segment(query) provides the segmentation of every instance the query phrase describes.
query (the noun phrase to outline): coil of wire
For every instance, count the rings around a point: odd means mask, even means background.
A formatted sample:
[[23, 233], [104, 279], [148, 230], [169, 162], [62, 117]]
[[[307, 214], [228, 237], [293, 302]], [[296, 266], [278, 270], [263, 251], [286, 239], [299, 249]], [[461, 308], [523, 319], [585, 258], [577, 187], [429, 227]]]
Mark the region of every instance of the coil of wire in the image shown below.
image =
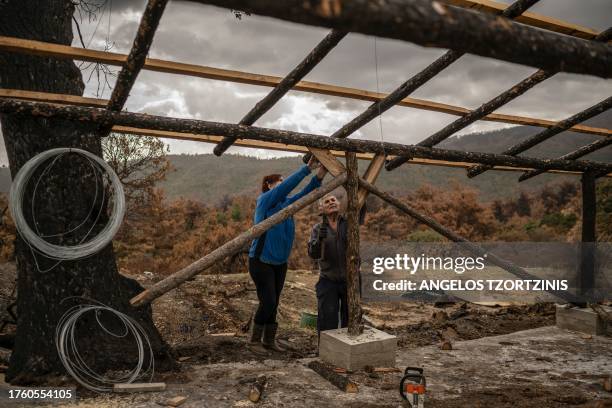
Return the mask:
[[[85, 387], [96, 392], [111, 392], [114, 384], [125, 383], [131, 383], [137, 379], [146, 378], [150, 381], [154, 373], [154, 357], [149, 339], [145, 331], [139, 323], [125, 314], [102, 304], [86, 304], [72, 307], [61, 317], [56, 327], [55, 342], [59, 357], [67, 372], [78, 382]], [[78, 349], [76, 328], [78, 320], [88, 313], [94, 313], [97, 322], [102, 330], [109, 335], [118, 338], [124, 338], [130, 334], [135, 339], [138, 352], [138, 360], [136, 366], [119, 374], [114, 378], [98, 373], [89, 366]], [[120, 333], [115, 333], [108, 329], [99, 319], [102, 312], [108, 312], [115, 316], [123, 325], [124, 330]]]
[[[39, 251], [49, 258], [59, 260], [72, 260], [84, 258], [98, 252], [108, 245], [120, 228], [125, 212], [125, 198], [122, 184], [115, 172], [103, 159], [85, 150], [74, 148], [55, 148], [43, 152], [35, 156], [23, 165], [17, 174], [11, 186], [9, 200], [10, 210], [17, 229], [22, 238], [33, 248]], [[74, 245], [56, 245], [46, 240], [30, 227], [24, 215], [23, 208], [24, 196], [29, 182], [35, 172], [41, 164], [50, 159], [55, 158], [52, 164], [61, 156], [70, 153], [74, 153], [85, 157], [93, 168], [96, 164], [108, 175], [113, 192], [113, 202], [109, 220], [100, 233], [91, 239]], [[48, 165], [43, 174], [49, 169]], [[98, 187], [96, 183], [96, 195]], [[36, 187], [40, 181], [39, 177]]]

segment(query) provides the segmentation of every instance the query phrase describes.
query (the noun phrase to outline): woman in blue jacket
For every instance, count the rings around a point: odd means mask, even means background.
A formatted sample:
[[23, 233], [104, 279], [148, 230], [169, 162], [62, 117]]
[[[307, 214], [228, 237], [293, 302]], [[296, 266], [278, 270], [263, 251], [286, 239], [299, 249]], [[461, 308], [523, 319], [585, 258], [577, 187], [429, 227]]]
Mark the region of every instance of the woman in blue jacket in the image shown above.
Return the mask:
[[[287, 263], [293, 244], [295, 232], [294, 219], [291, 217], [276, 225], [252, 242], [249, 253], [249, 272], [256, 286], [259, 305], [252, 323], [251, 334], [249, 343], [257, 352], [257, 347], [262, 345], [267, 349], [278, 351], [285, 351], [276, 343], [275, 339], [278, 326], [276, 319], [277, 309], [287, 270]], [[326, 171], [313, 157], [307, 164], [285, 179], [280, 174], [273, 174], [264, 177], [262, 183], [262, 192], [257, 200], [254, 218], [255, 225], [276, 213], [310, 192], [320, 186]], [[287, 196], [314, 168], [319, 168], [318, 172], [302, 190], [295, 195]]]

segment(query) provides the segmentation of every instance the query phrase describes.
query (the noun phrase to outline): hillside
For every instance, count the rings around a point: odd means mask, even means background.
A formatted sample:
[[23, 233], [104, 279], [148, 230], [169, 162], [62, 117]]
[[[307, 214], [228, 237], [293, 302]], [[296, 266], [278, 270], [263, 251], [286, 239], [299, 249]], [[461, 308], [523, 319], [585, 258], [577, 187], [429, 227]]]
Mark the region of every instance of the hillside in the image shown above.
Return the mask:
[[[274, 173], [289, 174], [301, 164], [300, 157], [293, 157], [263, 160], [252, 157], [234, 155], [224, 155], [222, 159], [210, 155], [170, 155], [169, 158], [174, 168], [162, 185], [169, 199], [183, 197], [217, 204], [225, 195], [256, 194], [261, 178], [266, 174]], [[538, 190], [547, 183], [558, 183], [565, 180], [576, 180], [576, 177], [543, 175], [523, 183], [517, 183], [517, 179], [521, 173], [511, 172], [488, 172], [474, 179], [466, 179], [465, 170], [430, 166], [407, 165], [393, 172], [382, 171], [378, 185], [385, 189], [401, 193], [407, 193], [426, 183], [442, 189], [455, 182], [477, 189], [484, 201], [499, 198], [516, 197], [520, 191], [531, 191]], [[536, 133], [540, 129], [526, 126], [519, 126], [499, 130], [452, 137], [439, 146], [445, 148], [486, 152], [501, 152], [506, 148]], [[574, 150], [597, 139], [599, 137], [569, 132], [564, 132], [531, 149], [526, 155], [537, 157], [557, 157]], [[585, 123], [593, 126], [612, 127], [612, 112], [606, 112]], [[612, 146], [587, 156], [589, 160], [612, 161]], [[8, 168], [0, 168], [0, 192], [8, 191], [10, 184]], [[364, 170], [368, 164], [364, 163], [360, 167]]]

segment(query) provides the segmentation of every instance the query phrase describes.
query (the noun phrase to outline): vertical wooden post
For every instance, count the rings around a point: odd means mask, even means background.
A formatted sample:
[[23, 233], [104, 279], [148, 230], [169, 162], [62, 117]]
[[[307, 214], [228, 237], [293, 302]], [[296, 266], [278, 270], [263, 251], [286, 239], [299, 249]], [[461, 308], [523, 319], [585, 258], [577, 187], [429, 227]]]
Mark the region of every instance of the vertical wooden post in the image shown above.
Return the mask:
[[595, 273], [595, 260], [596, 224], [596, 195], [595, 191], [596, 185], [596, 176], [591, 172], [584, 172], [581, 180], [582, 188], [582, 227], [581, 248], [580, 271], [579, 270], [580, 291], [582, 295], [586, 295], [594, 287]]
[[359, 209], [358, 190], [359, 184], [358, 163], [356, 154], [348, 151], [346, 155], [347, 175], [347, 179], [345, 186], [347, 193], [347, 209], [346, 214], [348, 227], [347, 236], [346, 265], [347, 270], [348, 314], [348, 335], [358, 335], [363, 332], [362, 317], [362, 312], [360, 302], [360, 275], [359, 244]]

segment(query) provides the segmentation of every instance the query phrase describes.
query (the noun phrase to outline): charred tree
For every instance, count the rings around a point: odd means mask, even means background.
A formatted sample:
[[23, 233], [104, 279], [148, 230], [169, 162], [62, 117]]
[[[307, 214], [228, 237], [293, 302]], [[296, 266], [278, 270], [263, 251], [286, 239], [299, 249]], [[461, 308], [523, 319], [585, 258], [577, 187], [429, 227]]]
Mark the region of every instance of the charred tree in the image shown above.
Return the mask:
[[[5, 379], [13, 384], [44, 383], [49, 375], [65, 372], [57, 354], [54, 339], [56, 324], [61, 316], [74, 301], [64, 299], [76, 296], [95, 300], [129, 315], [138, 321], [147, 332], [157, 359], [156, 368], [169, 362], [167, 348], [153, 324], [150, 307], [135, 309], [130, 306], [129, 299], [144, 289], [136, 282], [119, 274], [112, 245], [91, 257], [82, 260], [61, 262], [48, 272], [41, 274], [40, 269], [51, 267], [56, 263], [34, 255], [26, 243], [18, 236], [15, 251], [18, 273], [18, 323], [15, 344]], [[60, 159], [43, 180], [36, 196], [35, 205], [39, 228], [46, 234], [59, 234], [69, 229], [74, 223], [87, 218], [96, 196], [94, 177], [88, 163], [70, 155]], [[95, 124], [61, 119], [1, 114], [0, 119], [12, 176], [36, 154], [55, 147], [77, 147], [102, 156], [101, 142]], [[71, 0], [21, 1], [0, 2], [0, 35], [71, 45], [73, 36], [71, 21], [75, 6]], [[83, 95], [84, 85], [80, 71], [72, 61], [42, 57], [0, 53], [0, 87], [5, 88]], [[122, 340], [104, 336], [93, 317], [79, 322], [76, 341], [85, 361], [98, 371], [132, 365], [136, 358], [134, 340], [126, 338]], [[108, 218], [103, 210], [103, 215], [93, 226], [93, 234], [101, 230]], [[108, 329], [121, 333], [119, 322], [102, 318]], [[32, 195], [25, 194], [24, 208], [30, 208]], [[76, 244], [70, 241], [63, 244]]]

